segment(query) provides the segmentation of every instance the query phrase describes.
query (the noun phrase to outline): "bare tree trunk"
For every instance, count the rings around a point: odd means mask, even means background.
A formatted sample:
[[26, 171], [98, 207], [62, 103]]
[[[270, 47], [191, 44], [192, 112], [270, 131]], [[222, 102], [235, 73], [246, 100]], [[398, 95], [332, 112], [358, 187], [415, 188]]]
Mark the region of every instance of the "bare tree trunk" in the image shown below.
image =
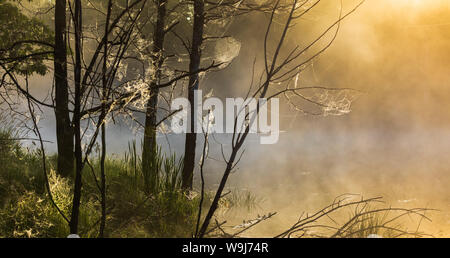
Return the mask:
[[142, 158], [142, 169], [144, 176], [144, 182], [146, 191], [154, 192], [156, 187], [158, 173], [155, 169], [152, 160], [154, 160], [157, 150], [156, 138], [157, 124], [157, 113], [159, 89], [157, 86], [161, 73], [161, 67], [164, 60], [163, 55], [163, 51], [165, 35], [165, 23], [167, 4], [167, 0], [156, 0], [157, 8], [157, 21], [154, 29], [153, 40], [154, 44], [152, 52], [152, 64], [155, 69], [155, 74], [150, 84], [150, 98], [147, 104], [145, 127], [143, 147]]
[[102, 238], [104, 237], [104, 233], [106, 225], [106, 177], [105, 170], [106, 148], [106, 128], [105, 124], [102, 124], [101, 129], [101, 142], [102, 146], [101, 155], [101, 164], [100, 162], [101, 170], [101, 186], [100, 184], [101, 190], [101, 211], [100, 230], [99, 237]]
[[75, 0], [74, 24], [75, 30], [75, 68], [74, 72], [75, 90], [74, 113], [73, 117], [75, 141], [75, 152], [76, 168], [72, 209], [70, 224], [70, 234], [78, 234], [78, 226], [80, 206], [81, 200], [82, 178], [83, 157], [81, 143], [81, 124], [80, 126], [81, 118], [81, 98], [82, 94], [81, 89], [81, 54], [82, 48], [81, 44], [82, 30], [82, 11], [81, 0]]
[[60, 175], [64, 177], [71, 176], [74, 170], [73, 141], [73, 131], [71, 127], [68, 105], [68, 96], [67, 67], [67, 58], [66, 35], [66, 0], [56, 0], [55, 9], [55, 37], [54, 60], [55, 90], [55, 104], [56, 132], [58, 153], [57, 164], [57, 170]]
[[203, 35], [205, 20], [204, 0], [194, 0], [194, 20], [192, 41], [189, 70], [190, 74], [189, 80], [188, 99], [191, 106], [190, 119], [191, 131], [186, 134], [185, 150], [183, 171], [182, 172], [182, 188], [186, 190], [192, 189], [193, 181], [193, 175], [195, 164], [196, 138], [195, 127], [197, 110], [194, 104], [195, 92], [199, 87], [199, 76], [198, 72], [200, 68], [201, 56], [201, 48], [203, 41]]
[[[103, 238], [106, 225], [106, 174], [105, 170], [106, 148], [106, 124], [102, 121], [98, 121], [103, 124], [101, 126], [101, 147], [102, 145], [101, 154], [100, 167], [101, 179], [101, 183], [100, 187], [101, 193], [101, 216], [99, 233], [99, 237]], [[112, 8], [112, 0], [108, 0], [107, 14], [106, 18], [105, 27], [105, 36], [104, 53], [102, 73], [102, 109], [102, 113], [101, 117], [105, 117], [107, 112], [105, 104], [108, 99], [108, 87], [107, 74], [106, 76], [107, 70], [108, 44], [108, 31], [109, 27]]]
[[222, 178], [212, 203], [206, 215], [203, 223], [197, 236], [197, 237], [202, 238], [204, 237], [207, 229], [214, 214], [218, 207], [219, 202], [222, 196], [223, 191], [225, 188], [229, 176], [231, 172], [239, 150], [241, 145], [238, 148], [234, 149], [227, 163], [227, 166], [225, 170]]

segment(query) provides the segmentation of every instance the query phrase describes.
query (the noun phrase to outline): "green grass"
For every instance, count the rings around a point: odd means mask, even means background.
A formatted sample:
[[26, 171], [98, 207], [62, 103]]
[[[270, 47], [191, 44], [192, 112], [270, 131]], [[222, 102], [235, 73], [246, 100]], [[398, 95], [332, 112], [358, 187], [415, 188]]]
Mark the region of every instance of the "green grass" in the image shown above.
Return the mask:
[[[195, 228], [200, 197], [197, 193], [187, 196], [180, 190], [181, 184], [182, 159], [162, 153], [159, 148], [151, 166], [158, 172], [155, 181], [155, 193], [150, 194], [144, 183], [145, 176], [142, 172], [141, 161], [135, 142], [132, 142], [123, 157], [108, 156], [105, 162], [107, 185], [107, 216], [105, 237], [191, 237]], [[40, 150], [37, 145], [25, 149], [17, 140], [13, 129], [0, 128], [0, 237], [65, 237], [69, 234], [67, 223], [52, 205], [46, 191]], [[98, 145], [83, 172], [83, 182], [79, 229], [81, 237], [98, 237], [101, 212], [100, 192], [97, 184], [100, 179], [99, 149]], [[73, 180], [59, 177], [55, 171], [56, 155], [47, 156], [48, 177], [53, 198], [58, 206], [68, 218], [70, 217], [72, 196]], [[259, 199], [247, 191], [238, 191], [234, 190], [221, 201], [221, 208], [227, 211], [233, 208], [250, 210], [256, 207]], [[209, 208], [214, 193], [206, 192], [203, 213]]]
[[[167, 156], [158, 151], [157, 157], [158, 161], [157, 194], [146, 194], [140, 162], [134, 142], [123, 158], [115, 157], [108, 157], [105, 162], [107, 183], [107, 211], [106, 236], [113, 237], [191, 237], [194, 228], [198, 206], [198, 198], [188, 199], [180, 190], [180, 182], [181, 162], [173, 155]], [[0, 130], [0, 198], [0, 237], [65, 237], [69, 234], [67, 224], [50, 202], [46, 192], [40, 152], [37, 148], [23, 148], [19, 142], [15, 141], [12, 131]], [[83, 172], [83, 189], [79, 228], [81, 237], [96, 237], [98, 233], [100, 214], [100, 193], [96, 182], [99, 178], [100, 165], [98, 155], [93, 155]], [[50, 170], [48, 175], [54, 199], [63, 212], [69, 217], [71, 206], [73, 183], [71, 179], [64, 179], [55, 174], [56, 156], [49, 156], [46, 161]]]

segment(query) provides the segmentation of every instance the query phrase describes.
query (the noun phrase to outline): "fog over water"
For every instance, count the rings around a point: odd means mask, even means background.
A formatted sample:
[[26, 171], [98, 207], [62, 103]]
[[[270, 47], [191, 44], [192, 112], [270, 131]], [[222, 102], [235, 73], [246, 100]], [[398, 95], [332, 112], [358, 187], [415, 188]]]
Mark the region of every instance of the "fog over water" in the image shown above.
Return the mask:
[[[247, 144], [245, 154], [231, 180], [229, 185], [247, 188], [266, 200], [260, 206], [261, 211], [278, 211], [279, 215], [267, 224], [268, 228], [285, 226], [294, 221], [301, 211], [311, 211], [332, 200], [336, 196], [343, 193], [361, 193], [365, 196], [382, 195], [393, 205], [425, 206], [439, 209], [431, 233], [450, 235], [450, 158], [450, 0], [368, 0], [358, 11], [344, 22], [335, 44], [308, 69], [304, 79], [305, 83], [329, 87], [349, 87], [363, 91], [354, 104], [350, 114], [337, 117], [309, 116], [297, 113], [282, 104], [280, 122], [281, 130], [280, 141], [274, 145], [259, 145], [257, 136], [252, 135]], [[246, 89], [255, 49], [261, 49], [261, 39], [256, 36], [261, 27], [260, 20], [256, 18], [244, 26], [236, 20], [231, 30], [242, 44], [240, 56], [225, 70], [210, 75], [202, 86], [206, 91], [213, 87], [218, 97], [232, 97]], [[108, 125], [108, 152], [122, 154], [126, 149], [129, 141], [143, 134], [134, 132], [126, 125]], [[207, 166], [207, 184], [213, 189], [224, 166], [223, 162], [209, 160]], [[182, 155], [184, 140], [182, 136], [160, 135], [159, 142], [169, 151], [168, 138], [170, 143], [170, 149]], [[45, 139], [55, 141], [53, 114], [49, 111], [41, 122]], [[33, 88], [45, 97], [45, 87], [51, 84], [51, 76], [32, 79]], [[336, 12], [336, 6], [325, 6], [314, 15], [321, 17]], [[221, 160], [220, 147], [212, 141], [212, 156]], [[224, 135], [216, 137], [223, 143], [229, 143]], [[356, 1], [343, 1], [348, 7]], [[49, 151], [55, 151], [55, 146], [48, 144]], [[298, 37], [304, 36], [300, 31]]]

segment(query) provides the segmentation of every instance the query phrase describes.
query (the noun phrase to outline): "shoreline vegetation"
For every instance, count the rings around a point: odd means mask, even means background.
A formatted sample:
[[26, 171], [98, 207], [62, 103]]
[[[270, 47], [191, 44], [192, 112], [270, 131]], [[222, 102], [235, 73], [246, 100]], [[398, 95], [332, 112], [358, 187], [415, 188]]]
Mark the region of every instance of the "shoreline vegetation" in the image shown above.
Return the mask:
[[[195, 190], [188, 195], [181, 190], [180, 179], [181, 164], [176, 157], [159, 154], [158, 194], [146, 194], [142, 172], [139, 166], [140, 162], [136, 149], [136, 144], [132, 143], [123, 158], [107, 158], [105, 171], [108, 179], [107, 216], [104, 237], [131, 237], [136, 238], [159, 237], [170, 238], [179, 237], [192, 238], [197, 219], [200, 196]], [[38, 148], [23, 147], [11, 130], [0, 130], [0, 237], [25, 238], [63, 238], [69, 236], [69, 229], [66, 222], [50, 202], [44, 187], [41, 156]], [[375, 236], [388, 237], [432, 237], [419, 229], [422, 221], [429, 220], [425, 213], [431, 209], [410, 209], [390, 207], [384, 204], [381, 198], [363, 198], [358, 195], [343, 195], [338, 197], [328, 206], [314, 213], [303, 213], [297, 222], [281, 233], [274, 232], [273, 237], [371, 237]], [[253, 229], [264, 226], [264, 222], [278, 215], [274, 212], [257, 216], [253, 219], [245, 220], [239, 225], [229, 226], [226, 221], [227, 213], [232, 209], [249, 212], [265, 205], [262, 199], [247, 191], [233, 189], [222, 199], [220, 209], [224, 211], [220, 221], [216, 219], [207, 232], [207, 237], [258, 237], [257, 233], [251, 233]], [[96, 176], [100, 169], [99, 159], [94, 156], [84, 172], [84, 189], [80, 215], [80, 236], [86, 238], [99, 237], [99, 223], [101, 216], [101, 205]], [[72, 200], [72, 178], [62, 178], [53, 170], [57, 159], [54, 155], [48, 157], [46, 162], [51, 169], [48, 177], [53, 199], [58, 207], [65, 213], [70, 211]], [[416, 226], [412, 231], [402, 224], [403, 217], [415, 217]], [[210, 205], [212, 198], [209, 192], [204, 199], [203, 208]]]

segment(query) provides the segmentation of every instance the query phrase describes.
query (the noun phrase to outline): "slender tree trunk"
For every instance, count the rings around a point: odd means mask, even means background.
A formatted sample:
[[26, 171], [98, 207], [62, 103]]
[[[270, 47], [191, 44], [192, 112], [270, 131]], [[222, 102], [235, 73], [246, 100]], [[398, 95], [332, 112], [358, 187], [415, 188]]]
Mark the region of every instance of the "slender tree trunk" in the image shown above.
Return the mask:
[[[100, 169], [101, 177], [101, 217], [99, 233], [99, 237], [103, 238], [106, 225], [106, 174], [105, 170], [106, 148], [106, 126], [104, 121], [98, 121], [103, 124], [101, 126], [101, 144], [102, 148], [101, 153]], [[112, 0], [108, 0], [107, 14], [106, 18], [105, 27], [105, 36], [104, 53], [102, 73], [102, 97], [101, 95], [102, 103], [102, 113], [101, 117], [105, 117], [106, 113], [106, 108], [105, 104], [108, 99], [108, 81], [106, 76], [107, 70], [108, 44], [108, 31], [110, 20], [112, 8]]]
[[146, 191], [152, 192], [156, 191], [156, 187], [158, 174], [154, 166], [154, 160], [157, 150], [156, 138], [157, 124], [157, 111], [159, 90], [157, 86], [161, 73], [161, 67], [163, 63], [163, 51], [165, 35], [165, 23], [167, 4], [167, 0], [156, 0], [157, 8], [157, 21], [154, 29], [153, 40], [154, 44], [152, 52], [152, 64], [156, 70], [150, 85], [150, 99], [148, 100], [146, 114], [143, 148], [142, 157], [142, 168], [144, 176], [144, 182]]
[[80, 124], [81, 120], [81, 94], [82, 96], [81, 87], [81, 55], [82, 47], [81, 43], [82, 39], [82, 11], [81, 0], [75, 0], [74, 24], [75, 30], [75, 65], [74, 72], [75, 90], [74, 113], [73, 118], [75, 141], [75, 157], [76, 163], [74, 189], [70, 227], [70, 234], [78, 234], [78, 226], [80, 206], [81, 200], [82, 178], [83, 157], [81, 143], [81, 128]]
[[200, 67], [201, 55], [201, 48], [203, 41], [203, 35], [205, 19], [204, 4], [204, 0], [194, 0], [194, 20], [192, 42], [190, 57], [189, 73], [193, 74], [189, 77], [188, 99], [191, 106], [190, 119], [191, 131], [186, 134], [185, 150], [183, 171], [182, 172], [182, 188], [186, 190], [192, 189], [193, 179], [193, 175], [195, 164], [196, 140], [195, 126], [197, 114], [196, 106], [194, 104], [195, 92], [199, 87], [199, 78], [198, 71]]
[[57, 170], [60, 175], [64, 177], [71, 176], [74, 170], [73, 141], [73, 131], [71, 127], [68, 105], [68, 98], [67, 65], [66, 28], [66, 0], [56, 0], [55, 7], [55, 37], [54, 60], [55, 90], [55, 103], [56, 131], [58, 155], [57, 160]]
[[105, 124], [102, 124], [101, 129], [101, 140], [102, 144], [101, 159], [101, 164], [100, 162], [101, 168], [101, 211], [100, 232], [99, 237], [102, 238], [104, 237], [104, 233], [106, 225], [106, 177], [105, 170], [106, 148], [106, 128]]
[[220, 183], [217, 191], [210, 207], [198, 234], [199, 239], [204, 237], [213, 216], [218, 207], [219, 202], [222, 196], [223, 190], [224, 190], [230, 174], [232, 170], [234, 162], [236, 158], [237, 152], [240, 149], [235, 149], [232, 153]]

